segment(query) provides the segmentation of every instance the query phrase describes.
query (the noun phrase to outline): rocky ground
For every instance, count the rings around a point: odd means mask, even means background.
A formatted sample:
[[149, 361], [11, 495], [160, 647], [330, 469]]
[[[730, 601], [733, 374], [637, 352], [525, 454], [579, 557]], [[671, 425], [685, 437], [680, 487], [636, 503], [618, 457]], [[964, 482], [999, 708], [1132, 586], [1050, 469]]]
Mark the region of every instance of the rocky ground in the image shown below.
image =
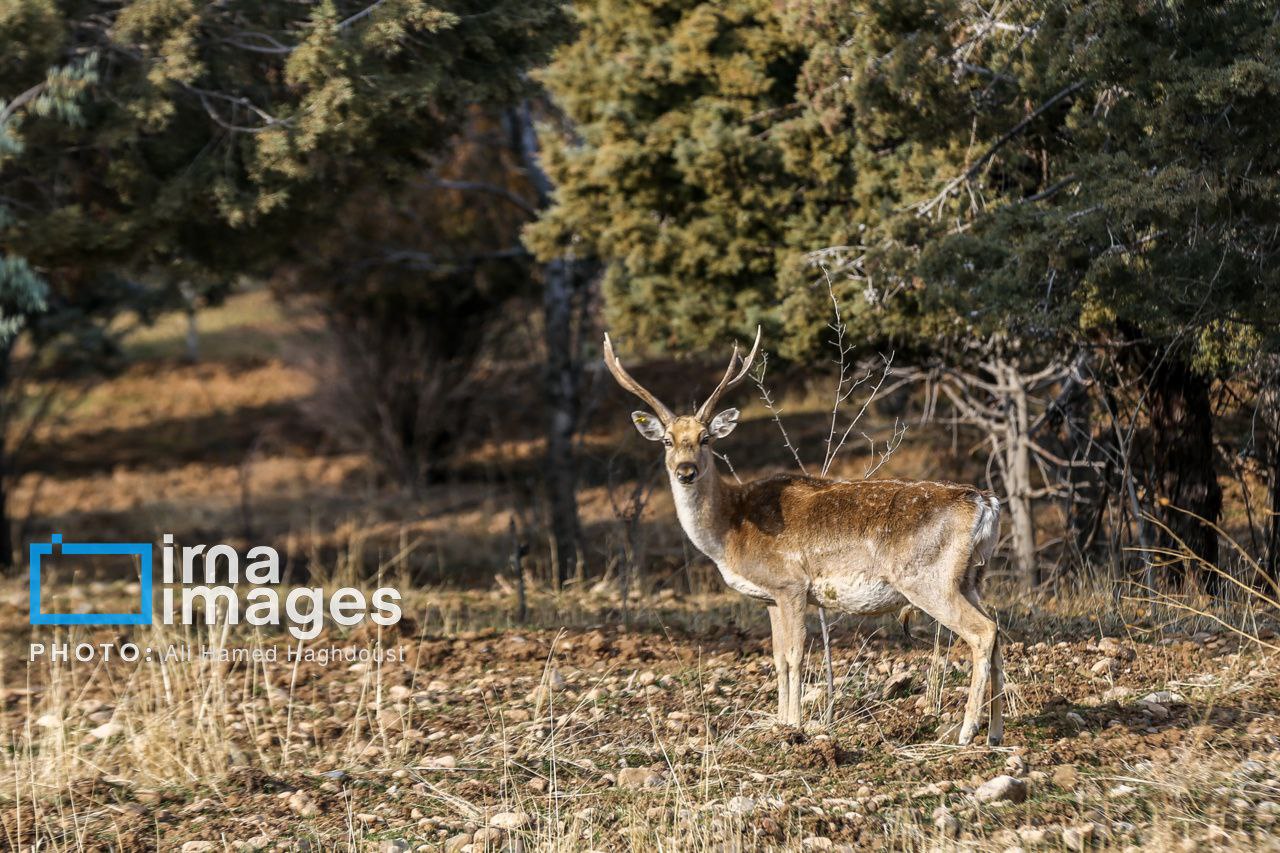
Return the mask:
[[3, 843], [25, 849], [374, 850], [865, 849], [1277, 849], [1271, 830], [1280, 814], [1280, 671], [1266, 649], [1224, 633], [1095, 636], [1057, 641], [1023, 632], [1005, 649], [1012, 707], [1004, 746], [960, 748], [935, 741], [958, 716], [968, 675], [967, 654], [934, 635], [909, 642], [885, 629], [847, 628], [837, 632], [835, 720], [829, 728], [819, 722], [826, 703], [818, 653], [811, 655], [806, 706], [813, 720], [802, 733], [773, 724], [772, 664], [761, 625], [707, 629], [591, 627], [569, 630], [475, 630], [436, 634], [407, 620], [394, 632], [321, 638], [308, 646], [403, 647], [405, 662], [93, 664], [55, 667], [6, 658], [3, 685]]

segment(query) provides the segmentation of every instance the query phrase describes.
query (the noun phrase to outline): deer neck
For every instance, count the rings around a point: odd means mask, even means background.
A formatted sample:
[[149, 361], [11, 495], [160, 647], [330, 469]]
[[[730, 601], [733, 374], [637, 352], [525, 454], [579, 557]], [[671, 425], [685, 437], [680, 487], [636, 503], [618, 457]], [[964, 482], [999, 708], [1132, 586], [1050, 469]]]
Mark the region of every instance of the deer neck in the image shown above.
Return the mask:
[[701, 551], [719, 565], [723, 562], [725, 537], [728, 529], [727, 515], [725, 511], [730, 487], [722, 481], [714, 467], [691, 485], [678, 483], [673, 474], [669, 474], [677, 515], [682, 527], [693, 544]]

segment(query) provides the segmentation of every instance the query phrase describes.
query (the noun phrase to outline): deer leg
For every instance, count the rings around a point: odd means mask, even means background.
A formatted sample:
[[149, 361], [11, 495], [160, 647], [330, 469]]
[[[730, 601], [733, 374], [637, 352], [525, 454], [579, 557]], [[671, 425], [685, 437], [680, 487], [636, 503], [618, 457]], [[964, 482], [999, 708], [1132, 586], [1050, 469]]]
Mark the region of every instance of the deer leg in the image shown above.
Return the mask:
[[[1001, 646], [998, 634], [993, 644], [991, 655], [991, 669], [989, 718], [987, 740], [988, 744], [994, 746], [1001, 745], [1003, 738], [1004, 687], [1004, 676]], [[965, 596], [973, 606], [990, 619], [990, 614], [981, 602], [976, 588], [971, 586], [966, 591]]]
[[788, 707], [788, 688], [787, 661], [785, 653], [785, 646], [782, 631], [782, 620], [779, 607], [772, 605], [767, 607], [770, 622], [772, 649], [777, 679], [778, 717], [780, 722], [786, 723]]
[[977, 732], [991, 679], [992, 664], [996, 654], [997, 624], [955, 587], [942, 591], [917, 590], [905, 589], [901, 590], [911, 602], [945, 626], [970, 646], [973, 662], [973, 672], [965, 712], [958, 739], [960, 746], [969, 744]]
[[780, 709], [780, 717], [783, 723], [799, 727], [801, 723], [801, 711], [803, 658], [807, 629], [805, 622], [806, 592], [801, 591], [780, 593], [776, 596], [778, 616], [778, 633], [775, 648], [781, 647], [785, 665], [785, 678], [786, 684], [785, 709]]

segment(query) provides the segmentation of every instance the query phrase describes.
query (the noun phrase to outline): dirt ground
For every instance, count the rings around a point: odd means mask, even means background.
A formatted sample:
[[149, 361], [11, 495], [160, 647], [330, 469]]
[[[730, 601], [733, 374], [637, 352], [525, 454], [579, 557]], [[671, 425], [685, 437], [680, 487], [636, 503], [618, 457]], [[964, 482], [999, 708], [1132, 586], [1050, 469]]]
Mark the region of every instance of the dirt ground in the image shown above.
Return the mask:
[[[132, 364], [119, 376], [93, 387], [37, 433], [13, 499], [24, 542], [60, 532], [91, 540], [267, 543], [281, 551], [288, 583], [371, 586], [374, 576], [405, 591], [404, 619], [395, 627], [334, 628], [302, 644], [283, 633], [213, 628], [32, 628], [24, 577], [0, 585], [0, 848], [31, 850], [512, 850], [889, 850], [1280, 849], [1271, 831], [1280, 815], [1280, 668], [1273, 626], [1240, 602], [1206, 613], [1201, 602], [1142, 603], [1129, 590], [1083, 584], [1065, 594], [1019, 594], [993, 573], [992, 596], [1005, 636], [1010, 709], [1003, 746], [959, 748], [944, 741], [960, 715], [969, 656], [922, 617], [907, 640], [893, 621], [834, 625], [834, 717], [828, 725], [820, 646], [812, 646], [806, 665], [808, 723], [801, 732], [774, 724], [774, 681], [763, 610], [729, 593], [682, 537], [663, 488], [652, 489], [631, 541], [624, 515], [654, 454], [625, 421], [632, 405], [607, 383], [590, 385], [581, 500], [592, 573], [612, 572], [625, 548], [636, 548], [644, 571], [624, 609], [613, 581], [554, 593], [539, 583], [539, 547], [532, 543], [527, 621], [517, 623], [509, 526], [538, 527], [524, 484], [537, 463], [539, 422], [490, 421], [468, 444], [455, 477], [414, 496], [385, 481], [360, 452], [334, 443], [302, 406], [319, 381], [298, 353], [316, 333], [314, 318], [282, 312], [263, 294], [243, 294], [205, 318], [202, 362], [183, 363], [178, 321], [146, 331], [131, 342]], [[959, 437], [914, 425], [885, 474], [974, 480], [981, 468]], [[745, 476], [791, 465], [769, 413], [749, 404], [729, 455]], [[72, 611], [127, 601], [137, 590], [117, 578], [83, 578], [49, 602]], [[786, 397], [791, 435], [805, 450], [826, 430], [822, 398]], [[533, 411], [510, 398], [537, 386], [499, 365], [492, 406]], [[687, 364], [637, 367], [660, 390], [687, 394]], [[875, 455], [853, 447], [836, 473], [859, 477]], [[31, 644], [67, 644], [72, 660], [31, 659]], [[333, 649], [355, 658], [292, 660], [288, 653]], [[119, 660], [126, 643], [155, 651], [152, 659]], [[891, 410], [869, 432], [881, 440], [895, 428]], [[88, 661], [73, 660], [80, 643], [98, 648]]]
[[[821, 724], [825, 698], [819, 652], [809, 656], [804, 732], [775, 725], [771, 656], [758, 613], [718, 597], [645, 611], [647, 626], [627, 630], [615, 624], [557, 630], [430, 630], [410, 613], [397, 629], [320, 637], [307, 647], [403, 649], [404, 661], [285, 662], [265, 663], [174, 662], [167, 677], [155, 663], [31, 664], [5, 659], [2, 721], [11, 763], [3, 818], [5, 843], [26, 849], [313, 850], [927, 849], [1280, 848], [1271, 831], [1280, 810], [1280, 672], [1269, 654], [1226, 633], [1149, 638], [1124, 634], [1065, 641], [1027, 636], [1005, 647], [1012, 710], [1003, 747], [958, 747], [936, 740], [958, 717], [968, 676], [968, 657], [922, 623], [911, 642], [880, 625], [837, 626], [835, 642], [836, 703], [833, 725]], [[160, 627], [152, 641], [217, 643], [217, 635], [177, 636]], [[229, 637], [228, 648], [270, 648], [270, 637]], [[582, 623], [592, 617], [588, 602], [561, 600]], [[689, 606], [715, 628], [680, 627]], [[1005, 792], [989, 801], [982, 785], [1002, 775]], [[71, 642], [120, 642], [105, 630]], [[470, 603], [478, 609], [511, 604], [491, 596]], [[22, 605], [15, 593], [5, 602], [6, 623]], [[1025, 636], [1035, 623], [1010, 617]]]

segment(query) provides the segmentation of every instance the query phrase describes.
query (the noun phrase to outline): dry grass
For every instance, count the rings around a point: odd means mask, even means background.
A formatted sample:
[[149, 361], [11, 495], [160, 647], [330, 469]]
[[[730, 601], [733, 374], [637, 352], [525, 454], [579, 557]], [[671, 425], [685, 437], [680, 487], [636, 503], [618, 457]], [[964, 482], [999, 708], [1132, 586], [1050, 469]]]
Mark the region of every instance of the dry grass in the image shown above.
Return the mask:
[[[807, 662], [806, 736], [778, 729], [764, 610], [735, 596], [687, 549], [663, 489], [650, 502], [642, 529], [646, 571], [624, 630], [614, 587], [546, 590], [535, 542], [527, 624], [516, 624], [513, 591], [489, 581], [507, 565], [507, 519], [532, 514], [519, 492], [539, 454], [535, 418], [521, 434], [479, 434], [457, 480], [412, 500], [368, 474], [368, 459], [324, 443], [296, 412], [316, 380], [285, 360], [275, 341], [307, 326], [249, 294], [205, 317], [207, 363], [182, 365], [180, 319], [134, 340], [136, 363], [43, 434], [14, 503], [31, 514], [28, 537], [54, 529], [85, 538], [152, 538], [171, 531], [183, 541], [275, 544], [296, 573], [326, 587], [394, 585], [406, 592], [405, 619], [397, 628], [326, 633], [306, 647], [405, 648], [406, 662], [290, 664], [288, 635], [242, 629], [31, 629], [24, 585], [0, 586], [0, 846], [39, 850], [230, 849], [430, 849], [467, 834], [473, 850], [715, 850], [1064, 848], [1063, 831], [1094, 825], [1093, 846], [1148, 849], [1271, 848], [1280, 799], [1280, 672], [1268, 647], [1273, 615], [1237, 588], [1223, 602], [1163, 598], [1083, 577], [1069, 589], [1031, 594], [991, 581], [1008, 647], [1010, 717], [1005, 748], [959, 748], [937, 740], [959, 716], [969, 657], [927, 619], [914, 622], [915, 641], [901, 639], [897, 625], [844, 619], [833, 626], [837, 702], [831, 727], [821, 727], [824, 679], [816, 639]], [[591, 401], [582, 507], [592, 543], [620, 536], [607, 491], [614, 464], [645, 471], [653, 449], [631, 434], [620, 399]], [[28, 642], [81, 641], [277, 650], [278, 661], [26, 662]], [[913, 426], [884, 474], [975, 479], [981, 472], [949, 435]], [[763, 405], [751, 404], [728, 454], [743, 474], [794, 466]], [[787, 394], [788, 425], [803, 454], [820, 450], [830, 401], [825, 393]], [[1013, 755], [1022, 760], [1030, 797], [1016, 806], [976, 803], [974, 786], [1002, 772]], [[688, 367], [657, 365], [642, 377], [672, 399], [688, 395]], [[131, 594], [127, 587], [102, 580], [66, 602], [72, 608]], [[1135, 656], [1097, 672], [1102, 637], [1114, 638]], [[529, 815], [520, 829], [482, 832], [504, 811]], [[912, 676], [908, 695], [885, 697], [884, 684], [899, 672]], [[856, 477], [871, 457], [854, 446], [840, 461]], [[653, 772], [651, 787], [618, 785], [625, 769]], [[934, 824], [940, 805], [960, 821], [955, 838]], [[1140, 701], [1156, 690], [1179, 694], [1157, 710]], [[603, 547], [589, 555], [594, 570], [609, 562]], [[530, 394], [533, 382], [507, 383]]]
[[[939, 729], [958, 715], [967, 657], [927, 624], [932, 641], [903, 644], [878, 623], [836, 625], [837, 715], [830, 729], [820, 727], [821, 701], [811, 702], [805, 739], [777, 730], [762, 614], [725, 596], [645, 602], [633, 632], [594, 627], [617, 603], [608, 596], [533, 594], [531, 611], [540, 625], [511, 627], [512, 600], [501, 593], [416, 593], [407, 602], [404, 630], [323, 636], [308, 647], [407, 648], [410, 661], [362, 666], [197, 661], [74, 664], [4, 660], [5, 750], [0, 775], [7, 845], [58, 850], [168, 848], [203, 839], [221, 849], [266, 835], [274, 848], [310, 839], [324, 847], [362, 848], [391, 838], [429, 849], [462, 832], [476, 833], [499, 812], [524, 812], [530, 823], [514, 832], [527, 849], [819, 849], [826, 843], [914, 850], [963, 842], [968, 849], [1001, 850], [1018, 840], [1018, 827], [1047, 828], [1050, 838], [1089, 822], [1120, 846], [1253, 846], [1280, 787], [1280, 726], [1274, 716], [1279, 674], [1272, 656], [1223, 636], [1126, 643], [1138, 656], [1113, 675], [1091, 676], [1088, 640], [1058, 640], [1089, 611], [1090, 601], [1021, 622], [1027, 634], [1010, 646], [1010, 683], [1018, 696], [1005, 749], [962, 748], [934, 742]], [[129, 637], [154, 648], [185, 644], [254, 649], [297, 647], [285, 635], [156, 626]], [[976, 804], [965, 791], [998, 773], [1013, 754], [1026, 761], [1031, 798], [1017, 807]], [[1152, 718], [1135, 699], [1157, 689], [1179, 693], [1162, 718]], [[881, 684], [898, 671], [912, 672], [916, 686], [906, 698], [881, 698]], [[960, 840], [938, 834], [932, 812], [943, 803], [961, 818]], [[653, 787], [629, 788], [613, 782], [626, 765], [654, 771]], [[1060, 763], [1078, 766], [1080, 781], [1064, 787], [1050, 776]], [[110, 642], [110, 632], [73, 629], [60, 639]], [[806, 684], [821, 688], [820, 652], [810, 654]], [[6, 650], [20, 647], [27, 632], [6, 621]], [[20, 609], [21, 589], [6, 595], [6, 620]], [[1110, 615], [1118, 623], [1142, 616], [1124, 607]], [[1105, 699], [1116, 686], [1130, 688], [1120, 700]]]

